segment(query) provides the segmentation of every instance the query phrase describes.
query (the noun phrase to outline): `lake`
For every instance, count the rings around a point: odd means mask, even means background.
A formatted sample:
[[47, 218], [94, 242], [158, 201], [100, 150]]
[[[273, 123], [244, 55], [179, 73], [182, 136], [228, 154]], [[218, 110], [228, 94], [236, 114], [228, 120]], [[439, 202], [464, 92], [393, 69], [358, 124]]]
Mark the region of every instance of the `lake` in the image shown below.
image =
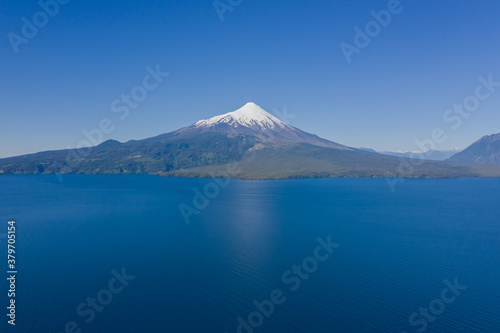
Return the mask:
[[151, 176], [106, 176], [68, 175], [58, 179], [55, 175], [35, 176], [0, 176], [0, 235], [0, 259], [7, 275], [7, 228], [9, 219], [16, 219], [16, 328], [7, 324], [7, 283], [3, 282], [0, 300], [4, 313], [2, 326], [13, 332], [298, 332], [500, 332], [500, 179], [404, 180], [392, 192], [385, 179], [317, 179], [274, 181], [254, 181], [166, 178]]

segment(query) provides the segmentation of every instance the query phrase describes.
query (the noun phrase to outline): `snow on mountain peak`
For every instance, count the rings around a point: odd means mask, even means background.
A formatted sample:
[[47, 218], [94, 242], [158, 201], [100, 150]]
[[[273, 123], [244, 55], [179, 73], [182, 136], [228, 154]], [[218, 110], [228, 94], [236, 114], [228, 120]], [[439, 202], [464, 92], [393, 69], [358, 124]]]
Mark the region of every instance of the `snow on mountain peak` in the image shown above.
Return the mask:
[[253, 102], [249, 102], [239, 109], [235, 111], [196, 122], [193, 126], [198, 127], [211, 127], [220, 124], [227, 124], [234, 127], [243, 126], [253, 129], [264, 130], [270, 130], [290, 128], [290, 126], [264, 110], [259, 106]]

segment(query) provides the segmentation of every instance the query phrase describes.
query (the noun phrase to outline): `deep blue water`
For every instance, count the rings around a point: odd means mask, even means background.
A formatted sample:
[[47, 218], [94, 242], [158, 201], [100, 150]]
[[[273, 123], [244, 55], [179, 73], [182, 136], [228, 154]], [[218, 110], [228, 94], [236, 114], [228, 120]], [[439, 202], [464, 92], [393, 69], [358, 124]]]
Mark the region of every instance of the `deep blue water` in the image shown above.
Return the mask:
[[[281, 290], [281, 304], [274, 305], [274, 312], [268, 317], [253, 314], [254, 325], [261, 317], [264, 321], [253, 332], [484, 332], [500, 332], [500, 179], [406, 180], [392, 192], [384, 179], [327, 179], [272, 181], [232, 181], [186, 224], [178, 208], [180, 203], [192, 205], [193, 188], [203, 189], [212, 180], [163, 178], [152, 176], [64, 176], [62, 184], [55, 176], [0, 176], [0, 233], [6, 233], [8, 218], [17, 220], [17, 317], [15, 329], [7, 325], [5, 313], [0, 315], [3, 332], [64, 332], [66, 323], [74, 321], [83, 332], [237, 332], [237, 317], [247, 318], [256, 308], [252, 301], [268, 301], [273, 290]], [[323, 262], [310, 260], [319, 244], [317, 238], [327, 239], [330, 234], [332, 241], [341, 245]], [[310, 272], [306, 280], [303, 269], [300, 287], [281, 279], [294, 264], [301, 265], [305, 258]], [[84, 301], [82, 310], [91, 309], [85, 302], [99, 293], [103, 301], [111, 294], [110, 303], [81, 317], [75, 309]], [[121, 285], [113, 278], [112, 270], [121, 271], [136, 277], [114, 294], [108, 291], [111, 280], [116, 291]], [[446, 279], [453, 284], [455, 279], [468, 289], [444, 294], [449, 303], [440, 302]], [[408, 316], [431, 304], [438, 315], [417, 316], [412, 327]], [[2, 274], [6, 274], [6, 239], [1, 237], [0, 254]], [[0, 308], [5, 309], [7, 285], [3, 279], [0, 292]]]

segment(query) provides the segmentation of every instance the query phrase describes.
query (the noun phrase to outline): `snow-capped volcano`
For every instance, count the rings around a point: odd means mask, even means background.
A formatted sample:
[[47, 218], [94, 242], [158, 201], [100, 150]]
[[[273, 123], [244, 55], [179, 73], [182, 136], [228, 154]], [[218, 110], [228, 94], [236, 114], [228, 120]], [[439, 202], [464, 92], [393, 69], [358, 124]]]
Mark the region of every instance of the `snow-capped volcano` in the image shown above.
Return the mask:
[[292, 129], [293, 128], [264, 110], [259, 106], [252, 102], [249, 102], [238, 110], [197, 122], [192, 126], [199, 127], [212, 127], [221, 124], [227, 124], [233, 127], [243, 126], [255, 130], [263, 131], [272, 130]]
[[[153, 137], [140, 140], [131, 140], [125, 143], [109, 140], [91, 149], [85, 148], [43, 152], [10, 158], [0, 159], [0, 174], [149, 174], [182, 177], [224, 177], [248, 179], [272, 179], [325, 177], [408, 177], [406, 170], [401, 170], [399, 158], [351, 148], [329, 141], [286, 124], [253, 103], [249, 103], [238, 110], [208, 119], [199, 121], [192, 125]], [[447, 162], [421, 160], [412, 172], [413, 178], [500, 177], [500, 167], [451, 163]]]
[[307, 143], [318, 146], [327, 147], [345, 150], [350, 148], [328, 140], [323, 139], [317, 136], [300, 130], [287, 124], [276, 117], [269, 113], [253, 102], [249, 102], [238, 110], [196, 122], [192, 125], [179, 131], [179, 134], [183, 136], [197, 134], [204, 132], [219, 132], [231, 134], [241, 134], [254, 136], [268, 142], [282, 142]]

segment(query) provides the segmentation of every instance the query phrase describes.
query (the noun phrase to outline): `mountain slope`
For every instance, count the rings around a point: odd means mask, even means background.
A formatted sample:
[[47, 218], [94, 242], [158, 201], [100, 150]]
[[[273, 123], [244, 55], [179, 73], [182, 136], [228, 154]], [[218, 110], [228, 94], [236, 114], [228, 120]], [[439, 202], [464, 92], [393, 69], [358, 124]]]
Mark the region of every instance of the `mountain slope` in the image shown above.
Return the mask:
[[412, 164], [410, 159], [400, 158], [355, 150], [339, 150], [305, 144], [295, 144], [293, 145], [259, 149], [254, 151], [250, 150], [243, 156], [242, 160], [229, 164], [205, 166], [186, 169], [174, 170], [161, 174], [165, 176], [184, 177], [216, 177], [250, 179], [277, 179], [300, 178], [336, 177], [366, 177], [389, 178], [447, 178], [470, 177], [500, 177], [500, 168], [449, 162], [429, 161], [418, 161], [419, 165], [408, 169], [407, 166]]
[[492, 135], [485, 136], [477, 141], [467, 148], [461, 152], [452, 156], [449, 161], [472, 163], [495, 164], [500, 164], [500, 133]]
[[10, 158], [0, 159], [0, 174], [152, 174], [168, 176], [203, 177], [225, 177], [251, 179], [271, 179], [321, 177], [377, 177], [428, 178], [492, 176], [500, 178], [500, 166], [492, 166], [472, 165], [460, 163], [413, 160], [388, 156], [347, 147], [318, 137], [288, 125], [263, 110], [253, 103], [248, 103], [242, 109], [208, 119], [199, 121], [190, 126], [165, 134], [142, 140], [133, 140], [125, 143], [109, 140], [95, 147], [70, 150], [50, 151]]
[[444, 151], [436, 150], [430, 150], [426, 152], [400, 152], [386, 151], [378, 152], [381, 154], [399, 157], [414, 158], [442, 161], [449, 159], [452, 156], [462, 151], [458, 149], [452, 150], [442, 150]]

